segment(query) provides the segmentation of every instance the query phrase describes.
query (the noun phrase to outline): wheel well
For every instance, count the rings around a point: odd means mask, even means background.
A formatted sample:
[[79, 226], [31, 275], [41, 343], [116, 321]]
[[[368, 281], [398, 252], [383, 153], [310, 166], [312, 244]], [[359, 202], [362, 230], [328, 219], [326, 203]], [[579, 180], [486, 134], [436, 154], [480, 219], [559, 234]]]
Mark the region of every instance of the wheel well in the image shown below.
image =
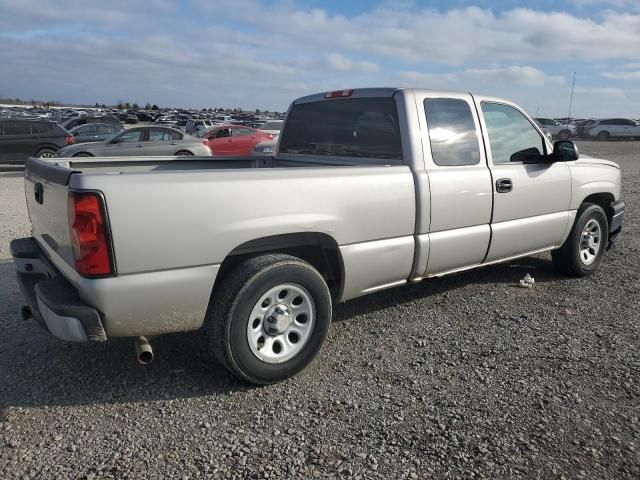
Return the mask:
[[82, 155], [83, 156], [88, 156], [93, 157], [94, 155], [88, 152], [82, 152], [82, 151], [74, 154], [73, 157], [77, 157]]
[[333, 238], [326, 234], [314, 232], [297, 233], [276, 235], [253, 240], [245, 243], [237, 247], [226, 257], [221, 266], [215, 281], [214, 290], [234, 268], [247, 259], [256, 256], [269, 253], [283, 253], [297, 257], [307, 262], [317, 269], [327, 283], [333, 298], [340, 298], [343, 286], [343, 267], [342, 260], [337, 243]]
[[34, 155], [44, 149], [49, 149], [55, 151], [59, 150], [60, 148], [54, 144], [41, 144], [37, 146], [34, 152]]
[[604, 211], [607, 217], [608, 222], [611, 223], [613, 213], [610, 207], [611, 203], [615, 201], [613, 194], [606, 192], [602, 192], [589, 195], [584, 199], [582, 203], [592, 203], [597, 205], [601, 207]]

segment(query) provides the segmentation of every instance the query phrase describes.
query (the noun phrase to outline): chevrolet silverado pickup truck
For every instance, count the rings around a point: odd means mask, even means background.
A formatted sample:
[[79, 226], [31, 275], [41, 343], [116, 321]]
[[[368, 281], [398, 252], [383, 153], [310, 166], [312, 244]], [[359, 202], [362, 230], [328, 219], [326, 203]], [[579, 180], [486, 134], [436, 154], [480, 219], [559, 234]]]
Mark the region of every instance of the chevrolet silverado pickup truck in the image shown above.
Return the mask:
[[318, 353], [330, 327], [333, 303], [409, 283], [551, 250], [554, 266], [572, 277], [593, 274], [622, 227], [625, 206], [621, 199], [621, 168], [611, 161], [581, 157], [572, 141], [550, 142], [526, 112], [507, 100], [471, 94], [401, 88], [336, 90], [300, 98], [291, 103], [274, 156], [225, 159], [172, 157], [28, 159], [25, 172], [25, 190], [33, 237], [15, 240], [11, 246], [26, 304], [22, 316], [33, 317], [54, 335], [65, 341], [103, 341], [111, 337], [136, 337], [141, 361], [151, 359], [147, 336], [202, 329], [208, 333], [209, 347], [225, 367], [246, 381], [264, 385], [290, 377], [308, 365]]

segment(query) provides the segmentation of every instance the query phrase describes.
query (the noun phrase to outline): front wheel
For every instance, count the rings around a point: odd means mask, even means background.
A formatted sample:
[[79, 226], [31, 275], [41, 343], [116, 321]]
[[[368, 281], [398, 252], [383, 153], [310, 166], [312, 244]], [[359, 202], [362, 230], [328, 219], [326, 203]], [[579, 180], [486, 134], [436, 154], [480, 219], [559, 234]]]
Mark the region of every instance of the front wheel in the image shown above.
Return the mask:
[[307, 366], [317, 355], [327, 335], [331, 320], [331, 298], [329, 290], [321, 274], [309, 264], [295, 257], [281, 254], [270, 254], [249, 259], [238, 266], [225, 278], [214, 294], [206, 322], [211, 347], [216, 358], [231, 372], [242, 379], [255, 384], [269, 384], [291, 377]]
[[580, 277], [592, 274], [596, 271], [601, 262], [605, 252], [608, 240], [608, 221], [604, 211], [600, 206], [586, 202], [579, 209], [572, 230], [562, 246], [552, 252], [553, 263], [558, 270], [571, 276]]
[[38, 158], [52, 158], [55, 156], [56, 150], [48, 147], [46, 147], [39, 150], [38, 151], [35, 156]]

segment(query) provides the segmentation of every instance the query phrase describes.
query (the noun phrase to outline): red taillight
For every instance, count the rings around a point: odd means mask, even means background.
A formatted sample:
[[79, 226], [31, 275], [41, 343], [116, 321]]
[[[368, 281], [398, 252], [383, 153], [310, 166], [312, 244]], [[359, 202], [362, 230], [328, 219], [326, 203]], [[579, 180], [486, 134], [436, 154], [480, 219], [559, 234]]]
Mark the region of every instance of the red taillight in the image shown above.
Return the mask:
[[273, 140], [274, 136], [273, 138], [273, 134], [266, 134], [266, 138], [270, 140]]
[[70, 145], [74, 143], [74, 137], [72, 136], [67, 136], [65, 142], [66, 145]]
[[341, 90], [328, 92], [325, 94], [325, 98], [341, 98], [350, 97], [353, 92], [352, 88], [351, 90]]
[[100, 277], [114, 275], [111, 259], [110, 245], [108, 239], [108, 231], [102, 198], [99, 194], [90, 192], [85, 193], [71, 192], [69, 196], [69, 229], [76, 271], [83, 276]]

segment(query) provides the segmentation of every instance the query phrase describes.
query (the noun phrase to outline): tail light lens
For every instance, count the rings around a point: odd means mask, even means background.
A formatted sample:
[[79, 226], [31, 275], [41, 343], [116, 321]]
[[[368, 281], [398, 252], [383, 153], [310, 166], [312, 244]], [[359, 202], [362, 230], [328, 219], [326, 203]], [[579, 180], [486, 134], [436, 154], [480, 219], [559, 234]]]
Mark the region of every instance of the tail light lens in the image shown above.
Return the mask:
[[273, 140], [273, 134], [266, 134], [267, 139], [272, 140]]
[[74, 136], [67, 136], [65, 142], [66, 145], [70, 145], [74, 143]]
[[76, 272], [84, 276], [91, 277], [99, 277], [112, 276], [114, 272], [104, 205], [102, 198], [99, 194], [92, 192], [69, 192], [69, 228]]
[[353, 92], [352, 88], [351, 90], [343, 90], [333, 91], [325, 93], [325, 98], [329, 99], [338, 98], [343, 98], [350, 97]]
[[209, 143], [209, 140], [206, 140], [202, 142], [209, 150], [210, 154], [213, 155], [213, 151]]

